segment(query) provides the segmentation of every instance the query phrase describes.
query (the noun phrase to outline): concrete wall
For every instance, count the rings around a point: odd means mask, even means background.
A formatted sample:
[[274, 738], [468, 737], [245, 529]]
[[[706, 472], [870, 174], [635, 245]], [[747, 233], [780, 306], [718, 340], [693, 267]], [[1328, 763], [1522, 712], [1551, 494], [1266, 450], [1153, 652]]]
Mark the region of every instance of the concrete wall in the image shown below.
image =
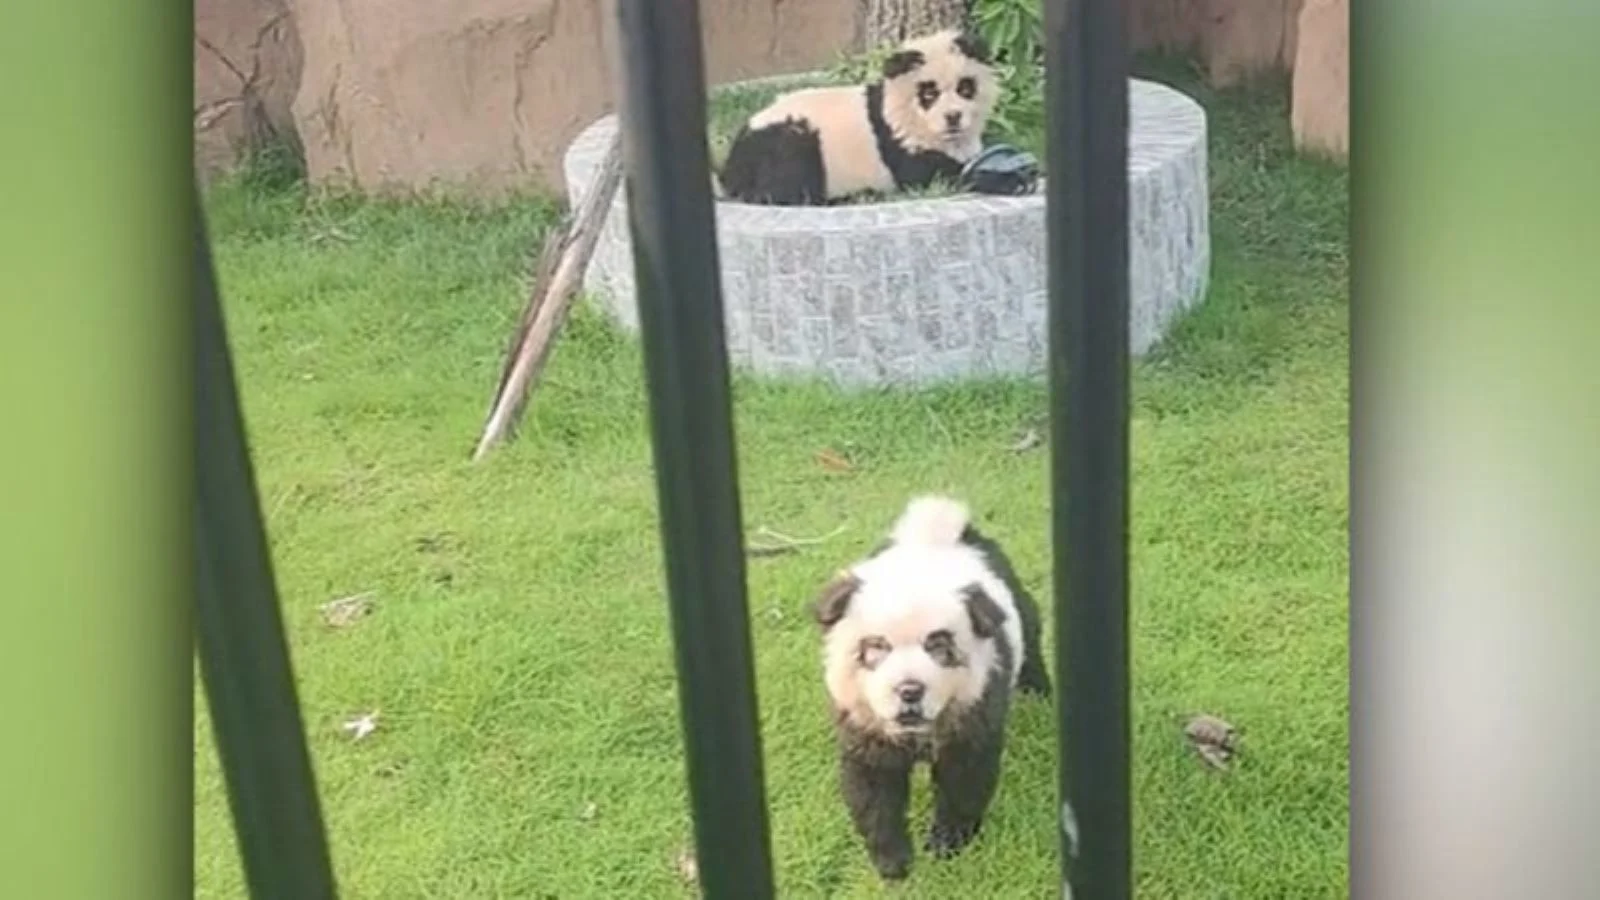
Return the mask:
[[205, 174], [231, 165], [243, 149], [276, 140], [294, 141], [296, 132], [291, 107], [299, 87], [302, 65], [299, 34], [285, 0], [196, 0], [194, 30], [194, 147], [196, 167]]
[[1348, 0], [1126, 0], [1135, 45], [1145, 47], [1164, 47], [1193, 53], [1214, 85], [1226, 87], [1262, 71], [1286, 71], [1292, 73], [1293, 89], [1291, 123], [1297, 144], [1306, 151], [1342, 161], [1348, 154]]
[[[581, 128], [612, 107], [613, 0], [195, 0], [195, 164], [205, 175], [225, 169], [252, 146], [284, 139], [303, 151], [309, 177], [317, 183], [344, 183], [370, 192], [443, 186], [486, 195], [520, 189], [563, 190], [560, 154]], [[1347, 0], [1127, 0], [1134, 45], [1193, 51], [1214, 83], [1227, 86], [1263, 69], [1295, 70], [1294, 128], [1303, 147], [1341, 157], [1347, 144]], [[861, 0], [700, 0], [709, 80], [715, 82], [822, 67], [860, 42]]]
[[[292, 134], [303, 147], [309, 177], [315, 182], [344, 182], [371, 192], [442, 185], [488, 194], [532, 187], [561, 189], [560, 155], [579, 130], [612, 106], [613, 0], [196, 0], [196, 161], [207, 174], [223, 169], [254, 141], [275, 134]], [[857, 41], [857, 0], [700, 0], [709, 78], [714, 82], [823, 66]], [[241, 73], [260, 73], [252, 85]]]
[[1349, 0], [1305, 0], [1299, 23], [1297, 52], [1293, 74], [1292, 124], [1297, 144], [1305, 151], [1340, 160], [1347, 158], [1349, 143]]

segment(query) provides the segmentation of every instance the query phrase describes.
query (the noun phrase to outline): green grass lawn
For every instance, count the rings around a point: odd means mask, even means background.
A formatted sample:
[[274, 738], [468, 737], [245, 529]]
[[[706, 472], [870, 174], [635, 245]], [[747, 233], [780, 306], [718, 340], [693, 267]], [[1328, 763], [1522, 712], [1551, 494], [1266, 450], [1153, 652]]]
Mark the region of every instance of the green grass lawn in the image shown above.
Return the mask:
[[[523, 294], [528, 257], [554, 212], [550, 203], [381, 202], [322, 196], [261, 171], [209, 192], [210, 224], [309, 738], [343, 895], [357, 898], [688, 897], [674, 861], [690, 835], [638, 349], [588, 308], [573, 317], [516, 441], [482, 465], [467, 464]], [[1215, 260], [1210, 298], [1134, 376], [1132, 534], [1137, 878], [1141, 898], [1341, 898], [1347, 883], [1347, 176], [1291, 155], [1282, 82], [1219, 95], [1197, 86], [1180, 65], [1145, 63], [1204, 101], [1211, 117]], [[812, 552], [751, 561], [749, 585], [776, 876], [781, 897], [870, 897], [883, 893], [838, 801], [816, 634], [803, 609], [829, 574], [876, 541], [911, 493], [939, 489], [968, 497], [1037, 593], [1049, 599], [1047, 454], [1011, 452], [1015, 432], [1046, 412], [1041, 384], [989, 383], [915, 393], [843, 395], [818, 387], [737, 379], [736, 410], [745, 523], [802, 536], [844, 531]], [[1012, 721], [1003, 783], [979, 842], [955, 862], [920, 857], [899, 897], [1057, 897], [1054, 717], [1050, 704], [1023, 702]], [[242, 897], [232, 824], [197, 687], [195, 865], [197, 897]], [[1214, 712], [1242, 728], [1244, 756], [1225, 777], [1205, 771], [1180, 737], [1183, 713]], [[319, 603], [372, 591], [374, 613], [345, 630], [323, 625]], [[378, 708], [381, 729], [353, 743], [339, 723]], [[833, 472], [813, 458], [824, 447], [850, 455], [854, 469]], [[929, 812], [925, 791], [914, 808], [919, 833]]]

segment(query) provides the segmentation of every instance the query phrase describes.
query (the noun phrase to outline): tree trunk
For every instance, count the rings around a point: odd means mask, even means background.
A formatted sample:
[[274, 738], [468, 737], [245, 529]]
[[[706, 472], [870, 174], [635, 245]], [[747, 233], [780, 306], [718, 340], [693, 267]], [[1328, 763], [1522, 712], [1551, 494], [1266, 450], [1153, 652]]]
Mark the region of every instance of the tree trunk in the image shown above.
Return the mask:
[[864, 43], [869, 50], [887, 44], [896, 44], [944, 29], [961, 27], [965, 22], [967, 0], [864, 0]]

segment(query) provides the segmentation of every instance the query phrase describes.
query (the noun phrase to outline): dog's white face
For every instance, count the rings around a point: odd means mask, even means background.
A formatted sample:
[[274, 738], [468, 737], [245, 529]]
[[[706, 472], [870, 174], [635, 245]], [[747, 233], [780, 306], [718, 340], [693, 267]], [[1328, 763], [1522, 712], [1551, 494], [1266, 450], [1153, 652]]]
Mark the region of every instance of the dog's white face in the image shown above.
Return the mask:
[[824, 642], [825, 683], [836, 707], [858, 724], [892, 735], [923, 733], [931, 730], [941, 714], [966, 707], [981, 699], [991, 673], [998, 661], [995, 640], [1003, 615], [982, 587], [937, 554], [897, 548], [862, 564], [830, 584], [817, 604], [817, 616], [826, 631]]
[[987, 51], [974, 39], [954, 31], [947, 31], [909, 42], [889, 57], [884, 66], [884, 112], [886, 121], [909, 148], [940, 150], [963, 162], [980, 149], [983, 133], [999, 93], [997, 78], [987, 59]]

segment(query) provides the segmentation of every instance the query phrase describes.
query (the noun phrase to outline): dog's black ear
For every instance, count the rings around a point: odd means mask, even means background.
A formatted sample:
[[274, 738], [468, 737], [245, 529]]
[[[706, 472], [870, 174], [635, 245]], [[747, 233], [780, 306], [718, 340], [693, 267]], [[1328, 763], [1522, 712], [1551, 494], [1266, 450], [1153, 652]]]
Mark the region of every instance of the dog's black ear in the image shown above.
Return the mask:
[[957, 36], [954, 43], [958, 52], [975, 61], [987, 65], [991, 64], [990, 50], [985, 40], [979, 35], [970, 31], [966, 31]]
[[843, 618], [854, 595], [863, 582], [851, 572], [842, 572], [825, 586], [813, 606], [813, 615], [825, 632]]
[[922, 52], [914, 50], [901, 50], [890, 55], [884, 62], [882, 72], [885, 79], [893, 79], [913, 71], [925, 64], [925, 57]]
[[963, 590], [963, 597], [971, 622], [974, 634], [981, 639], [991, 638], [998, 634], [1007, 617], [1005, 612], [989, 594], [980, 585], [973, 583]]

